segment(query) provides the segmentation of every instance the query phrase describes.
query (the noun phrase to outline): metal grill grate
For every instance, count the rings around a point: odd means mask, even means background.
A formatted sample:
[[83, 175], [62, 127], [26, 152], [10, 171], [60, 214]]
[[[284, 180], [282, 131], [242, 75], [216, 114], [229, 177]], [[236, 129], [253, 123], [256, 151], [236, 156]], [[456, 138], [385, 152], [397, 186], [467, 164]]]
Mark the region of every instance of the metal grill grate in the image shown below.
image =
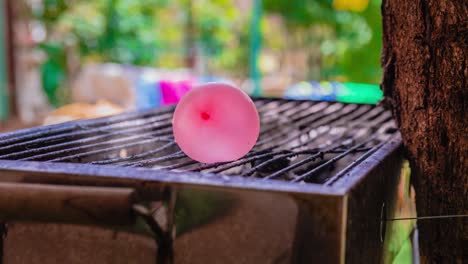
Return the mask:
[[347, 171], [373, 153], [393, 136], [397, 130], [389, 112], [378, 106], [308, 101], [292, 101], [276, 99], [257, 99], [255, 103], [261, 117], [261, 135], [253, 150], [241, 159], [233, 162], [210, 164], [201, 164], [190, 159], [179, 149], [173, 138], [171, 123], [174, 106], [147, 111], [125, 114], [102, 119], [74, 122], [37, 129], [33, 129], [0, 135], [0, 159], [11, 160], [54, 162], [88, 163], [98, 165], [152, 168], [156, 170], [191, 171], [206, 173], [281, 180], [302, 183], [314, 183], [331, 185]]

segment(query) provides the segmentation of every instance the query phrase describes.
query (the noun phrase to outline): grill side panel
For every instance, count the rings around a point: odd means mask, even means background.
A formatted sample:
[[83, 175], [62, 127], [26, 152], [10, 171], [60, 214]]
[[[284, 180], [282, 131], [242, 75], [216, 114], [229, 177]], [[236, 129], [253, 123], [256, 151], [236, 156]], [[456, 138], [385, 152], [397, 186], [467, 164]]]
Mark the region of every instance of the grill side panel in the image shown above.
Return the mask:
[[[80, 186], [123, 187], [135, 190], [142, 202], [157, 204], [159, 213], [155, 217], [161, 226], [157, 256], [159, 260], [173, 257], [176, 263], [303, 263], [321, 262], [326, 263], [362, 263], [363, 258], [377, 264], [381, 254], [380, 232], [381, 206], [386, 198], [386, 188], [396, 186], [394, 173], [399, 171], [399, 151], [400, 139], [387, 143], [396, 133], [390, 113], [377, 106], [321, 102], [260, 99], [255, 102], [262, 118], [262, 135], [256, 146], [248, 155], [237, 161], [218, 164], [200, 164], [187, 158], [173, 141], [171, 123], [173, 107], [86, 121], [82, 121], [0, 135], [0, 182]], [[90, 221], [94, 226], [108, 222]], [[55, 222], [59, 219], [44, 219]]]
[[298, 215], [298, 206], [295, 200], [288, 194], [220, 189], [192, 188], [183, 187], [177, 191], [177, 200], [174, 214], [176, 235], [173, 246], [175, 263], [233, 263], [292, 263], [296, 227]]
[[312, 263], [316, 261], [323, 263], [344, 263], [344, 240], [346, 203], [341, 195], [327, 195], [265, 192], [242, 190], [231, 190], [219, 188], [195, 188], [187, 187], [177, 188], [177, 200], [174, 213], [176, 236], [174, 242], [174, 251], [175, 263]]
[[[57, 169], [54, 164], [42, 165], [38, 163], [23, 163], [23, 168], [17, 168], [18, 162], [8, 162], [9, 166], [3, 168], [1, 179], [18, 182], [103, 186], [132, 187], [142, 194], [142, 199], [158, 200], [164, 204], [169, 205], [175, 202], [175, 209], [168, 211], [165, 222], [169, 219], [174, 223], [175, 237], [173, 248], [176, 263], [189, 263], [189, 260], [198, 259], [202, 263], [221, 261], [232, 259], [247, 263], [256, 263], [260, 260], [276, 261], [276, 263], [310, 263], [317, 260], [329, 263], [358, 263], [363, 259], [378, 260], [381, 254], [380, 229], [381, 205], [385, 199], [385, 186], [396, 186], [394, 173], [399, 172], [400, 144], [398, 140], [384, 146], [365, 161], [338, 179], [333, 188], [327, 190], [311, 184], [290, 184], [277, 181], [278, 185], [268, 185], [263, 183], [257, 186], [251, 181], [237, 181], [233, 178], [217, 183], [205, 180], [204, 185], [196, 174], [187, 176], [171, 173], [157, 173], [151, 170], [138, 170], [138, 175], [131, 176], [132, 169], [109, 169], [104, 167], [69, 164]], [[234, 258], [238, 252], [244, 252], [241, 258]], [[78, 168], [82, 168], [79, 172], [71, 173]]]
[[344, 257], [345, 220], [347, 207], [345, 197], [343, 196], [325, 196], [311, 195], [305, 196], [301, 195], [296, 197], [299, 208], [299, 215], [296, 230], [295, 262], [304, 264], [311, 263], [344, 263]]
[[352, 184], [347, 194], [348, 206], [346, 229], [346, 263], [360, 263], [364, 260], [369, 263], [380, 263], [382, 259], [385, 235], [385, 225], [386, 211], [392, 195], [398, 186], [399, 176], [403, 161], [402, 154], [401, 143], [397, 140], [384, 145], [381, 149], [358, 166], [351, 173], [348, 184]]

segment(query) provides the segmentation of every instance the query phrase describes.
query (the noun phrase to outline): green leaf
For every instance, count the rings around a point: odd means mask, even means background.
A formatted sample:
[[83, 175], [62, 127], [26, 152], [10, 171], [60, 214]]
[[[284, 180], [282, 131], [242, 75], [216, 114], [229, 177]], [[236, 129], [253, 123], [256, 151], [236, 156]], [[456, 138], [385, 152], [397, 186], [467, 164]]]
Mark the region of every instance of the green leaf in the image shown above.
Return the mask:
[[411, 240], [409, 237], [403, 244], [402, 246], [398, 252], [394, 260], [393, 259], [393, 264], [409, 264], [413, 263], [412, 249], [412, 245]]
[[56, 107], [60, 105], [60, 101], [57, 94], [59, 88], [63, 83], [66, 78], [65, 73], [61, 65], [56, 63], [54, 60], [48, 60], [41, 65], [42, 86], [46, 94], [49, 101], [52, 105]]

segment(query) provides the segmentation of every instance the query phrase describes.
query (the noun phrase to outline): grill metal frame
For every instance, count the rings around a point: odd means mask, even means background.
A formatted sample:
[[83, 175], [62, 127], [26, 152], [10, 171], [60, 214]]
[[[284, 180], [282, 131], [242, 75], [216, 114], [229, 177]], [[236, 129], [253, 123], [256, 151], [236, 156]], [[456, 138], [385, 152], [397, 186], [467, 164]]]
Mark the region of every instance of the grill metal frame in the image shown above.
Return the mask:
[[[325, 179], [322, 184], [289, 182], [281, 180], [210, 174], [187, 171], [179, 172], [146, 168], [124, 167], [55, 162], [0, 160], [0, 182], [83, 186], [128, 187], [135, 189], [141, 201], [159, 201], [165, 203], [167, 219], [171, 219], [172, 227], [165, 231], [165, 236], [171, 235], [174, 227], [180, 226], [176, 214], [178, 208], [186, 207], [180, 197], [187, 195], [202, 197], [208, 194], [220, 203], [228, 211], [221, 214], [214, 214], [209, 222], [197, 223], [196, 217], [187, 217], [191, 231], [176, 236], [168, 242], [175, 253], [175, 263], [186, 263], [184, 256], [211, 253], [203, 258], [204, 263], [234, 257], [235, 248], [245, 251], [245, 234], [256, 235], [260, 246], [244, 257], [245, 263], [255, 263], [262, 252], [270, 252], [263, 260], [270, 263], [279, 257], [274, 252], [278, 251], [284, 256], [285, 262], [306, 263], [318, 259], [328, 263], [359, 262], [364, 258], [377, 263], [382, 253], [381, 229], [382, 206], [388, 199], [397, 183], [401, 161], [401, 137], [396, 133], [378, 143], [372, 148], [363, 150], [355, 160], [334, 176]], [[126, 114], [94, 120], [81, 121], [24, 130], [0, 135], [0, 142], [12, 144], [15, 138], [41, 136], [48, 133], [56, 133], [58, 137], [80, 128], [146, 115], [155, 115], [153, 111]], [[78, 223], [110, 224], [112, 219], [92, 219], [83, 215], [84, 219], [73, 219]], [[277, 220], [268, 222], [264, 217], [251, 214], [256, 211], [275, 212]], [[227, 236], [231, 237], [226, 241], [231, 249], [221, 249], [209, 242], [219, 240]], [[229, 220], [239, 224], [242, 234], [233, 234], [228, 229], [233, 224]], [[193, 249], [187, 241], [206, 244], [206, 248], [200, 247]], [[354, 151], [352, 147], [337, 153], [330, 159]], [[159, 245], [159, 252], [168, 250], [168, 244]], [[159, 110], [159, 117], [164, 116], [166, 110]], [[172, 257], [163, 256], [163, 262]], [[357, 143], [354, 150], [362, 147]], [[296, 110], [300, 112], [310, 108], [305, 108]], [[60, 220], [50, 219], [51, 223]], [[264, 240], [270, 244], [260, 243]]]
[[[343, 173], [339, 171], [326, 173], [327, 169], [332, 168], [351, 156], [356, 156], [353, 160], [368, 156], [374, 152], [393, 135], [385, 131], [395, 132], [394, 123], [389, 112], [374, 106], [323, 102], [262, 99], [255, 101], [260, 113], [262, 125], [260, 137], [252, 151], [238, 161], [213, 164], [201, 164], [190, 159], [179, 149], [173, 139], [171, 122], [173, 107], [169, 107], [141, 113], [132, 113], [99, 120], [75, 122], [67, 125], [60, 125], [22, 131], [11, 134], [0, 135], [0, 160], [63, 162], [90, 163], [96, 165], [107, 165], [123, 167], [152, 167], [157, 164], [159, 169], [178, 170], [217, 174], [231, 174], [246, 177], [257, 177], [265, 180], [278, 179], [294, 182], [310, 182], [331, 186]], [[350, 166], [358, 163], [354, 161]]]

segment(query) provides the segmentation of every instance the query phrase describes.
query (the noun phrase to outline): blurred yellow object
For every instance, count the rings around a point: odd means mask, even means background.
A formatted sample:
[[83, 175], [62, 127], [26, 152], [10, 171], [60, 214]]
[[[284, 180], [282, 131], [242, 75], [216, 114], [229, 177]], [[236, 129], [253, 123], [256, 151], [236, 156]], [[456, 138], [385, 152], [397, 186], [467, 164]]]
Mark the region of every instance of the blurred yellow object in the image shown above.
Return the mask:
[[56, 124], [75, 120], [84, 119], [89, 119], [107, 116], [121, 113], [125, 110], [123, 108], [114, 104], [108, 102], [104, 100], [99, 100], [96, 104], [78, 103], [69, 104], [59, 108], [54, 111], [47, 116], [44, 121], [44, 125]]
[[370, 0], [334, 0], [333, 5], [334, 9], [340, 11], [351, 11], [360, 12], [364, 11], [368, 7], [369, 1]]

